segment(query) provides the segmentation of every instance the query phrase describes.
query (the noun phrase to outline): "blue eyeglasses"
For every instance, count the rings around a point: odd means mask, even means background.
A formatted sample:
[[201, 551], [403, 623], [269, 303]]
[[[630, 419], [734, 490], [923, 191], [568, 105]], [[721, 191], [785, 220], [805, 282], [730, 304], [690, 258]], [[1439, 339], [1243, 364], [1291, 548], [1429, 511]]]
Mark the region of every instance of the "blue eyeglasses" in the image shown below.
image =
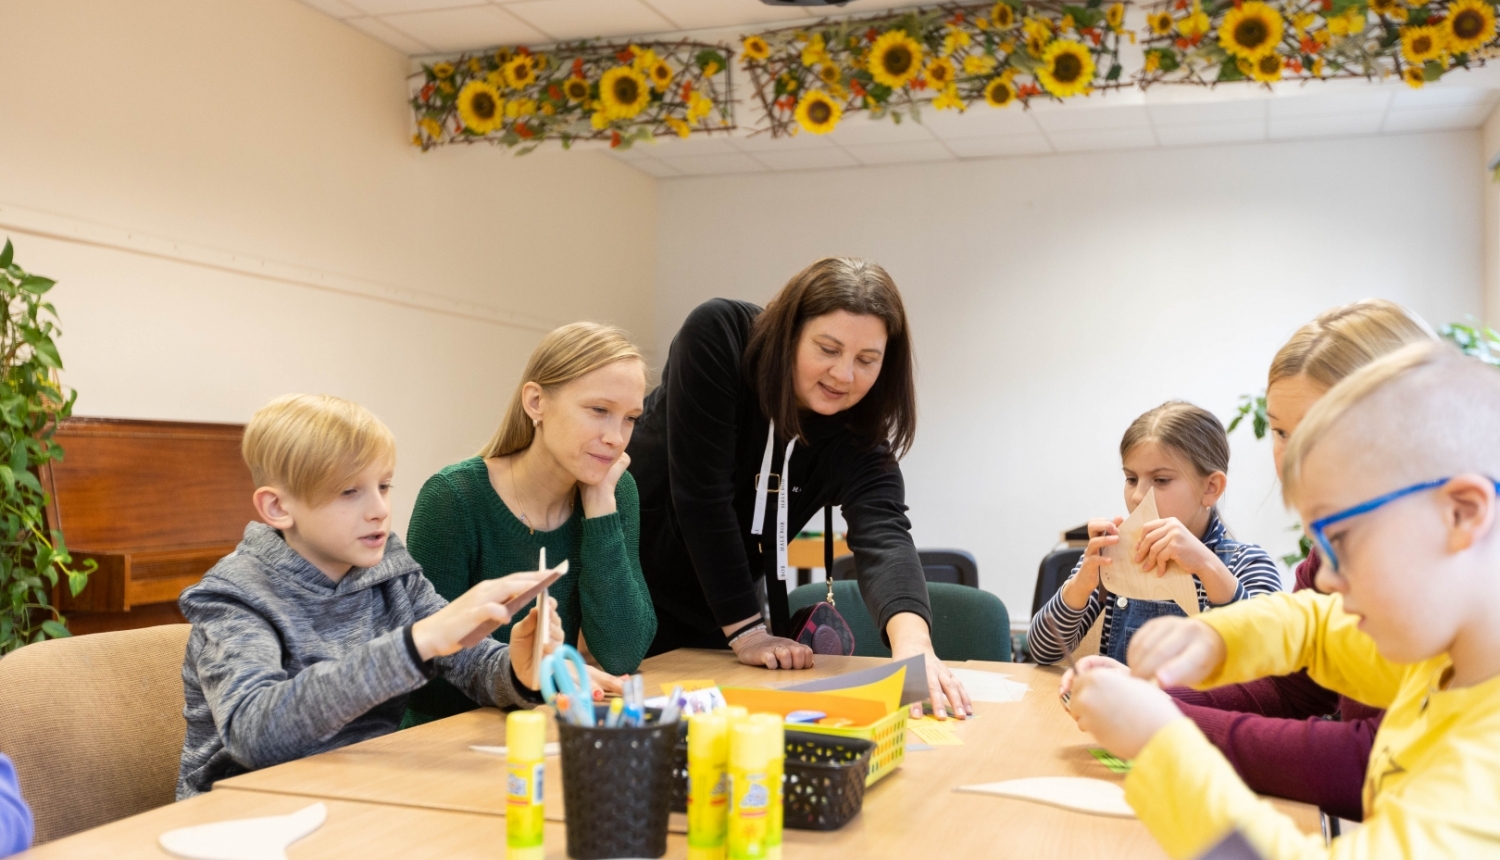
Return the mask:
[[[1328, 526], [1375, 510], [1391, 502], [1409, 495], [1441, 486], [1449, 481], [1452, 477], [1445, 477], [1416, 484], [1388, 493], [1320, 519], [1313, 521], [1310, 525], [1313, 538], [1333, 572], [1339, 572], [1339, 562], [1325, 531]], [[1490, 478], [1496, 489], [1500, 493], [1500, 481]]]

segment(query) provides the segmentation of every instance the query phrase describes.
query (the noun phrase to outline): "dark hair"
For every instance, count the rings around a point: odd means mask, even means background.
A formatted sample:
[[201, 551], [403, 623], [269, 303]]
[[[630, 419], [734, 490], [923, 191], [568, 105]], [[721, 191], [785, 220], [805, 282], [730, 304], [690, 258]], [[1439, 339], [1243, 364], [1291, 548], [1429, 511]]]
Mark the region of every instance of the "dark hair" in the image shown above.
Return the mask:
[[845, 413], [847, 426], [874, 448], [884, 443], [896, 459], [904, 456], [913, 444], [916, 428], [913, 357], [906, 315], [898, 290], [887, 272], [879, 265], [858, 258], [832, 257], [817, 261], [793, 277], [754, 321], [744, 356], [744, 373], [757, 394], [762, 411], [774, 421], [782, 438], [803, 438], [794, 382], [797, 350], [802, 328], [808, 320], [841, 310], [853, 314], [879, 317], [886, 326], [887, 344], [879, 377], [864, 398]]

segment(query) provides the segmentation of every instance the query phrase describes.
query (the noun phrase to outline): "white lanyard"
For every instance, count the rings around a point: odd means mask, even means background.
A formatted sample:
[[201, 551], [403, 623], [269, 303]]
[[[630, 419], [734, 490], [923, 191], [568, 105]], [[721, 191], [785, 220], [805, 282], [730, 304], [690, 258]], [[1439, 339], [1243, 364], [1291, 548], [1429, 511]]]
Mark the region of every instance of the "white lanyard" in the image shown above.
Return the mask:
[[[778, 580], [783, 581], [787, 580], [788, 508], [788, 497], [790, 489], [790, 461], [796, 441], [795, 437], [789, 441], [785, 450], [782, 472], [779, 476], [777, 491], [777, 532], [776, 543]], [[768, 429], [768, 436], [760, 472], [757, 478], [756, 494], [751, 534], [762, 535], [767, 497], [771, 491], [769, 485], [773, 454], [775, 427], [773, 420]]]

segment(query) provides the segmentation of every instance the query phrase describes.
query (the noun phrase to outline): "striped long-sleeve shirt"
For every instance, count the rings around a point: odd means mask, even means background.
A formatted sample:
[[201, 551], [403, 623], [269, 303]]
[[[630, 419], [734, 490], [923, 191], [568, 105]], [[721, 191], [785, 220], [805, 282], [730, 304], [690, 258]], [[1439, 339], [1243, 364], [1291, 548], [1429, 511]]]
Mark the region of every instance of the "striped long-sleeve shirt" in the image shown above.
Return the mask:
[[[1028, 647], [1033, 659], [1042, 664], [1055, 664], [1075, 648], [1102, 611], [1104, 615], [1099, 652], [1108, 654], [1111, 638], [1127, 634], [1115, 624], [1117, 599], [1101, 585], [1092, 593], [1083, 609], [1073, 609], [1064, 602], [1061, 590], [1054, 594], [1032, 620], [1028, 635]], [[1237, 586], [1229, 604], [1252, 596], [1272, 593], [1282, 589], [1279, 570], [1264, 549], [1258, 545], [1233, 540], [1215, 510], [1212, 514], [1202, 541], [1206, 547], [1217, 555], [1237, 580]], [[1200, 610], [1212, 608], [1198, 576], [1193, 576]], [[1082, 562], [1073, 569], [1075, 576]]]

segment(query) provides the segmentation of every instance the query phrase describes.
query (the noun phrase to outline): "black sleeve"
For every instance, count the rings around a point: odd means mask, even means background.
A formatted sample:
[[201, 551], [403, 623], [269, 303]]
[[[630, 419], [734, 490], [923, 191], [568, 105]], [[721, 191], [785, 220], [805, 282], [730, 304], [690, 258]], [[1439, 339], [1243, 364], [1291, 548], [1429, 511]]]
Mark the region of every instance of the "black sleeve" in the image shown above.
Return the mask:
[[846, 482], [841, 510], [848, 526], [847, 542], [854, 555], [861, 594], [883, 640], [889, 645], [886, 626], [892, 616], [904, 612], [916, 613], [932, 627], [932, 618], [924, 574], [911, 534], [911, 526], [904, 501], [904, 481], [898, 466], [882, 450], [859, 455]]
[[737, 515], [733, 506], [738, 404], [742, 381], [741, 364], [747, 327], [742, 307], [726, 300], [713, 300], [697, 307], [688, 317], [672, 345], [665, 400], [670, 492], [682, 536], [707, 601], [718, 625], [726, 626], [758, 614], [760, 609]]

